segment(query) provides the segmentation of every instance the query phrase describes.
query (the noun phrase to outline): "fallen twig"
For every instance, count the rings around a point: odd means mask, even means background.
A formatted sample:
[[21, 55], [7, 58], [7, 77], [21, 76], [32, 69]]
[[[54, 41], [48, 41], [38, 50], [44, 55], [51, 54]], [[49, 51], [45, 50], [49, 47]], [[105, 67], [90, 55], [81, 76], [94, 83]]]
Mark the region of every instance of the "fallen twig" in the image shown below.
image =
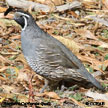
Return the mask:
[[[30, 10], [28, 9], [32, 9], [36, 11], [50, 12], [51, 9], [52, 8], [47, 5], [42, 4], [33, 2], [32, 1], [22, 0], [6, 0], [6, 2], [7, 2], [9, 6], [20, 8]], [[55, 8], [54, 12], [58, 12], [59, 10], [59, 12], [67, 10], [74, 8], [77, 8], [81, 6], [81, 3], [77, 1], [72, 1], [74, 2], [69, 3], [59, 6], [55, 6]]]

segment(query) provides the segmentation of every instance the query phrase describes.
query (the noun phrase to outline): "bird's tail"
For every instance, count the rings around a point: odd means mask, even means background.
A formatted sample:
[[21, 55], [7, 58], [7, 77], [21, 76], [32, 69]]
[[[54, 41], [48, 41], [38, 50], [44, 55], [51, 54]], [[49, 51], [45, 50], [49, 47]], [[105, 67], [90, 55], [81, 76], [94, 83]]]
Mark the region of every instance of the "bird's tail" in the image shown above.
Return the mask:
[[81, 72], [81, 69], [68, 69], [69, 80], [70, 79], [71, 79], [81, 82], [79, 81], [83, 82], [82, 81], [90, 82], [91, 83], [99, 89], [103, 91], [105, 91], [101, 84], [85, 69], [84, 68]]
[[103, 91], [105, 91], [105, 90], [102, 86], [90, 73], [85, 69], [81, 70], [83, 71], [79, 70], [77, 71], [82, 75], [95, 86], [99, 89]]

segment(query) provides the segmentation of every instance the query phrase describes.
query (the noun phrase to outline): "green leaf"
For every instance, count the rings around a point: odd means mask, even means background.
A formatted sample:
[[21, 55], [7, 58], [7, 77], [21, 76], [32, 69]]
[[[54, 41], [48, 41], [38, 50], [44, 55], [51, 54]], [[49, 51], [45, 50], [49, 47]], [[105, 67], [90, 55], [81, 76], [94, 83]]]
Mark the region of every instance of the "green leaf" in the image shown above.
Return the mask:
[[58, 35], [59, 33], [56, 29], [53, 33], [53, 34]]
[[104, 51], [104, 48], [99, 46], [100, 47], [97, 47], [99, 50]]
[[17, 69], [19, 70], [24, 68], [24, 66], [22, 65], [20, 65], [15, 67], [19, 68]]
[[102, 70], [105, 71], [106, 69], [106, 67], [103, 63], [102, 68]]
[[12, 80], [16, 78], [15, 75], [16, 77], [16, 71], [14, 69], [10, 68], [9, 67], [6, 71], [7, 74], [9, 74], [8, 78]]
[[69, 91], [73, 91], [79, 86], [75, 85], [71, 87], [69, 87]]
[[105, 36], [103, 37], [108, 38], [108, 29], [107, 31], [106, 29], [102, 31], [102, 36]]
[[81, 101], [83, 98], [81, 93], [77, 93], [73, 95], [70, 95], [70, 97], [71, 97], [78, 101]]
[[16, 95], [12, 98], [15, 102], [19, 102], [19, 101]]
[[108, 54], [106, 54], [104, 58], [106, 60], [108, 60]]
[[16, 46], [16, 49], [19, 50], [21, 49], [21, 46]]
[[95, 55], [98, 56], [99, 56], [99, 53], [97, 51]]
[[108, 30], [104, 29], [106, 30], [101, 31], [104, 33], [108, 33]]
[[12, 56], [9, 58], [7, 59], [11, 60], [14, 60], [16, 57], [16, 55]]
[[104, 87], [108, 87], [108, 84], [102, 83], [103, 88]]
[[0, 92], [3, 92], [3, 88], [0, 88]]
[[0, 74], [0, 75], [4, 77], [5, 79], [6, 77], [7, 76], [3, 73]]
[[100, 69], [104, 71], [105, 71], [107, 67], [103, 64], [104, 65], [100, 65], [98, 66], [99, 68]]
[[91, 12], [87, 12], [88, 15], [95, 15], [97, 13]]
[[90, 67], [88, 68], [90, 73], [93, 73], [94, 71], [92, 67]]

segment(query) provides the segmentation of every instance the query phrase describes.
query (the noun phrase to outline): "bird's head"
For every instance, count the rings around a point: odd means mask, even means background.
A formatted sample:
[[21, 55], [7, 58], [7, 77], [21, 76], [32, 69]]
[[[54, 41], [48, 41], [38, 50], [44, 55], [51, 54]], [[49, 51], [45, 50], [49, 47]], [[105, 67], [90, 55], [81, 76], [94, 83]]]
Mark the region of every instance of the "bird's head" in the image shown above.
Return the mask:
[[22, 30], [26, 30], [24, 29], [30, 24], [34, 22], [34, 20], [32, 16], [32, 15], [29, 14], [29, 13], [22, 11], [18, 10], [20, 11], [16, 11], [14, 15], [14, 19], [22, 28]]

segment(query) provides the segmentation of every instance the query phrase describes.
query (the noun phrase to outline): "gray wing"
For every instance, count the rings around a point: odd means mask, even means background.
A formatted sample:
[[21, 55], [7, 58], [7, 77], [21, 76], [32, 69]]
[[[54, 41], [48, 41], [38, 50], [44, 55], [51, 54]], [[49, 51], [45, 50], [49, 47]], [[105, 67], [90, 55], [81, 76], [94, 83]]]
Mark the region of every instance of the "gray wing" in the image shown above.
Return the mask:
[[78, 58], [67, 48], [60, 42], [54, 38], [50, 36], [51, 37], [47, 39], [46, 37], [44, 41], [44, 37], [40, 42], [40, 45], [38, 46], [40, 51], [44, 54], [42, 55], [43, 59], [45, 59], [47, 63], [54, 66], [54, 65], [57, 66], [62, 66], [62, 67], [70, 69], [71, 68], [76, 70], [77, 68], [77, 72], [79, 75], [80, 73], [82, 77], [84, 77], [92, 83], [98, 88], [103, 90], [103, 88], [97, 80], [86, 70], [84, 66]]
[[42, 40], [42, 44], [39, 45], [37, 49], [41, 50], [39, 51], [42, 52], [42, 59], [46, 60], [45, 61], [45, 63], [47, 63], [51, 65], [51, 66], [55, 65], [55, 68], [58, 63], [58, 66], [63, 66], [61, 67], [68, 68], [79, 69], [79, 67], [70, 60], [68, 59], [64, 53], [65, 52], [62, 52], [61, 48], [55, 44], [50, 43], [52, 42], [46, 43], [43, 41]]

